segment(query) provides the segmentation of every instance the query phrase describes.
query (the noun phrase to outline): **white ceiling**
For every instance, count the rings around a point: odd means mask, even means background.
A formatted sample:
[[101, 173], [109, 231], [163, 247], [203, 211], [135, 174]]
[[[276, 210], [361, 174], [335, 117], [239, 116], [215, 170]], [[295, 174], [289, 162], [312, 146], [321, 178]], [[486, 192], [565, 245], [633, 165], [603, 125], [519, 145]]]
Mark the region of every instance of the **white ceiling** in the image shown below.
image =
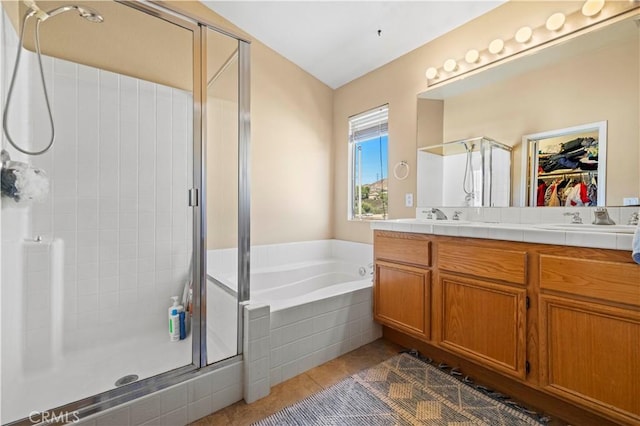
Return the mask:
[[204, 4], [271, 48], [290, 60], [332, 88], [339, 87], [393, 60], [500, 5], [504, 0], [376, 1], [218, 1], [202, 0]]

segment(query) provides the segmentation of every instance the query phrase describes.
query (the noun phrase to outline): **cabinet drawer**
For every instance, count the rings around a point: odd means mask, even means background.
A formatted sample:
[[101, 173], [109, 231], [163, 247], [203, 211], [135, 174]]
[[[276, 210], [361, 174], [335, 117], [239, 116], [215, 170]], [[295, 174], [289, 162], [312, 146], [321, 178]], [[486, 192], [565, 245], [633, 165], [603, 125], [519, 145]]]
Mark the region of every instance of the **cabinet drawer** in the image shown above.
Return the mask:
[[558, 291], [610, 301], [640, 306], [640, 266], [630, 263], [593, 259], [583, 259], [558, 255], [540, 254], [540, 285], [541, 289]]
[[374, 253], [376, 259], [380, 259], [423, 266], [431, 267], [431, 242], [425, 235], [376, 231], [374, 235]]
[[519, 284], [525, 284], [526, 276], [526, 261], [527, 255], [525, 251], [520, 251], [465, 245], [464, 240], [459, 243], [440, 243], [438, 247], [438, 269], [454, 272], [467, 274], [479, 277], [509, 282]]

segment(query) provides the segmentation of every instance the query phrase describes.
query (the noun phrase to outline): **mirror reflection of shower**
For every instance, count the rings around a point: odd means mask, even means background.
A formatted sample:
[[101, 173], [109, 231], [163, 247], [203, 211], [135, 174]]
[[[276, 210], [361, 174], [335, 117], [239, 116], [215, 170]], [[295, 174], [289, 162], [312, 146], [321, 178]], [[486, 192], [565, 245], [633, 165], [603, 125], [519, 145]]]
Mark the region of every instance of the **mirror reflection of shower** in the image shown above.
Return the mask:
[[512, 148], [487, 137], [476, 137], [425, 147], [418, 149], [417, 180], [417, 207], [500, 207], [509, 206], [511, 195], [511, 158]]
[[467, 142], [463, 142], [466, 152], [466, 161], [463, 182], [463, 191], [465, 194], [465, 206], [473, 206], [473, 201], [475, 196], [474, 173], [472, 159], [474, 144], [470, 143], [470, 147]]

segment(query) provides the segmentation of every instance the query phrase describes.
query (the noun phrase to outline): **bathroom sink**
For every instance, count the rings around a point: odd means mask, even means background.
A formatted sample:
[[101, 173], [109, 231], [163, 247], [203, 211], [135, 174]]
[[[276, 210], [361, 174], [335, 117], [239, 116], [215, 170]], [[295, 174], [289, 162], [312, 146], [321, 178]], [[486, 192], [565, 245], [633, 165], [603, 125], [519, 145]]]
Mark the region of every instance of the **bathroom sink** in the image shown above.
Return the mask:
[[633, 234], [636, 228], [636, 225], [604, 225], [582, 224], [571, 224], [564, 223], [560, 224], [541, 224], [535, 225], [536, 228], [567, 231], [588, 232], [601, 232], [618, 233]]

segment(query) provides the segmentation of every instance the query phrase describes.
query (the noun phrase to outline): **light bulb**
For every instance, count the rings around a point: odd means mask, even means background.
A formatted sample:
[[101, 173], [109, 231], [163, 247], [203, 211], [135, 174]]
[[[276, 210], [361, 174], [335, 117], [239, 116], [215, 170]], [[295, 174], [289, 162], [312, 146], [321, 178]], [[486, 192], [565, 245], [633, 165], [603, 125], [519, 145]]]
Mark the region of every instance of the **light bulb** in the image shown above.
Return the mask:
[[479, 52], [475, 49], [471, 49], [466, 53], [465, 57], [465, 61], [470, 64], [472, 64], [478, 62], [479, 58]]
[[426, 78], [430, 80], [434, 79], [438, 76], [438, 72], [436, 68], [432, 67], [431, 67], [427, 69], [425, 73]]
[[493, 54], [497, 54], [503, 51], [504, 47], [504, 42], [503, 40], [498, 38], [498, 39], [493, 40], [489, 45], [489, 52]]
[[532, 30], [529, 26], [524, 26], [517, 31], [515, 35], [515, 40], [520, 43], [526, 43], [531, 39], [532, 35]]
[[453, 59], [448, 59], [444, 62], [443, 67], [446, 72], [452, 72], [456, 70], [457, 68], [457, 64], [455, 60]]
[[591, 17], [597, 15], [603, 8], [606, 0], [586, 0], [582, 8], [582, 13], [584, 16]]
[[560, 30], [563, 26], [565, 22], [565, 15], [559, 12], [552, 15], [547, 19], [546, 24], [546, 28], [550, 31], [556, 31]]

